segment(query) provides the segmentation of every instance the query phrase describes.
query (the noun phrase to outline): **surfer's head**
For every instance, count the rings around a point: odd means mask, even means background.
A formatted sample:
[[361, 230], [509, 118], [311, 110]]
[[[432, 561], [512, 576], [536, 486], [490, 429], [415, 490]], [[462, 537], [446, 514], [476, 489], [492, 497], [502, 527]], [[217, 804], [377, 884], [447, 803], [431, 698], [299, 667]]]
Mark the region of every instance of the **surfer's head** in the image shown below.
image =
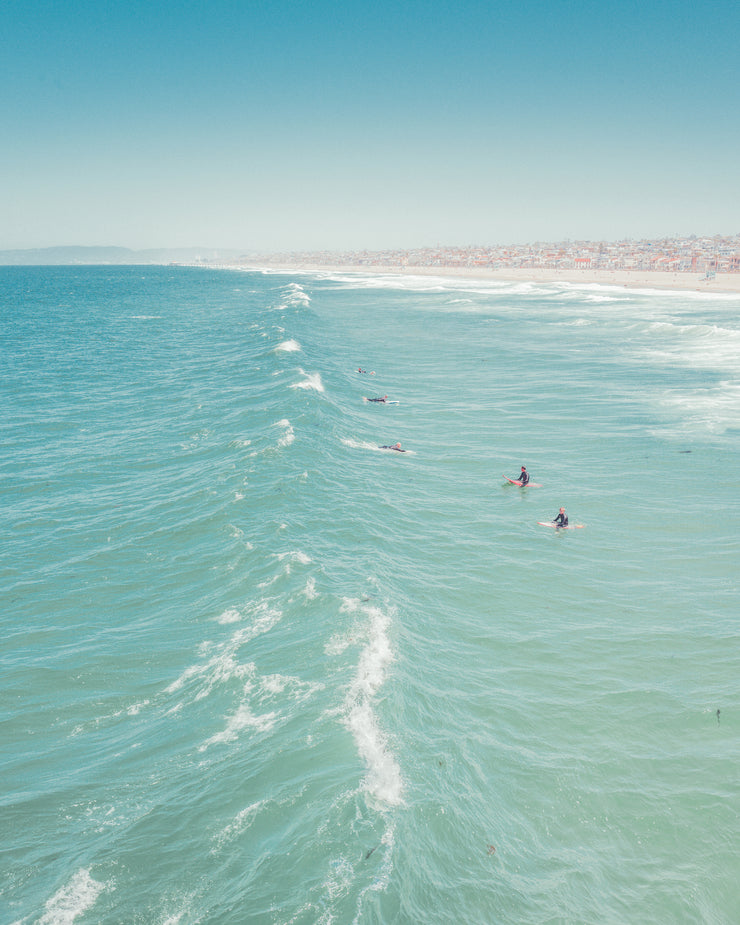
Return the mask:
[[401, 448], [401, 444], [402, 443], [398, 442], [395, 445], [396, 450]]
[[564, 513], [564, 508], [562, 507], [560, 507], [559, 511], [560, 513]]

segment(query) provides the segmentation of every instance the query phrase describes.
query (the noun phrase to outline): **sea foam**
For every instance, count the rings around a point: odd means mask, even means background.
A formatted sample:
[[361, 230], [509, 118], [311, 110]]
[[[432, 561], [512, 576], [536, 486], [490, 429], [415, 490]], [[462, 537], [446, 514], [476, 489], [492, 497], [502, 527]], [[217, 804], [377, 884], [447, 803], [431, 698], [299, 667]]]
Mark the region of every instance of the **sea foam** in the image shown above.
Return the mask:
[[306, 377], [306, 378], [299, 382], [293, 384], [290, 388], [295, 388], [307, 390], [312, 390], [323, 393], [325, 390], [319, 373], [306, 373], [303, 369], [299, 369], [300, 374]]
[[355, 676], [348, 690], [344, 707], [344, 721], [352, 733], [359, 753], [367, 766], [368, 772], [364, 784], [367, 791], [381, 804], [394, 805], [401, 801], [402, 783], [400, 768], [388, 745], [386, 737], [380, 727], [375, 712], [375, 700], [385, 681], [387, 669], [393, 658], [388, 632], [391, 618], [378, 607], [370, 606], [363, 609], [369, 619], [366, 642], [361, 652]]
[[94, 880], [87, 869], [80, 869], [71, 880], [47, 901], [44, 913], [40, 919], [38, 925], [70, 925], [80, 916], [92, 907], [100, 894], [105, 888], [104, 884]]

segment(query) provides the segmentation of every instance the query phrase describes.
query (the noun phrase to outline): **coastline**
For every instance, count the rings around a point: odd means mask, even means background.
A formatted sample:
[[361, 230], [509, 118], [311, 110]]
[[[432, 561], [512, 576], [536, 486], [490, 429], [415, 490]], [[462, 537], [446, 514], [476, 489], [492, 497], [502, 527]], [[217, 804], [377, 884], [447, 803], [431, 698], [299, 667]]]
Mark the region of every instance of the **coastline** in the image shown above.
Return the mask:
[[302, 263], [261, 264], [258, 268], [275, 271], [349, 273], [369, 275], [395, 275], [441, 277], [466, 279], [493, 280], [505, 282], [563, 282], [578, 285], [597, 285], [656, 290], [693, 291], [708, 293], [737, 294], [740, 298], [740, 273], [719, 274], [708, 280], [695, 273], [630, 270], [621, 270], [534, 268], [509, 268], [425, 266], [359, 265], [326, 265]]

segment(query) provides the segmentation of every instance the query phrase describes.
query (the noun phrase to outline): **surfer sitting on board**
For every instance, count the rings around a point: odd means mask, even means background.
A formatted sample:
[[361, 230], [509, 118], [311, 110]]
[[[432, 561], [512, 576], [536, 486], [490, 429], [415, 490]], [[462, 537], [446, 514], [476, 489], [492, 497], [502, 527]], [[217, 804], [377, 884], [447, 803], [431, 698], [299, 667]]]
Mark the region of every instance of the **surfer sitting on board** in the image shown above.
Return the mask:
[[371, 398], [365, 399], [369, 402], [380, 402], [384, 403], [388, 401], [388, 397], [386, 394], [384, 397], [380, 398]]
[[561, 507], [557, 516], [553, 519], [552, 523], [554, 523], [556, 527], [568, 527], [568, 517], [565, 512], [563, 507]]
[[383, 445], [379, 448], [393, 450], [400, 452], [405, 452], [407, 451], [401, 448], [401, 444], [402, 443], [398, 442], [394, 445]]
[[526, 485], [529, 481], [529, 475], [527, 471], [525, 466], [521, 466], [521, 473], [519, 477], [520, 482], [522, 487]]

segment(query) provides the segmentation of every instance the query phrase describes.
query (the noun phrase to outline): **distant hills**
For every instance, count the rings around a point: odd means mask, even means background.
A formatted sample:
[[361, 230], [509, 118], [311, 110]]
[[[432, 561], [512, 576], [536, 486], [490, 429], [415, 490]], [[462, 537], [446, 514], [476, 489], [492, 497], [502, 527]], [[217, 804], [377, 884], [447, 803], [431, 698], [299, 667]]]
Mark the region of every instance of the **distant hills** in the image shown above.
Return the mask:
[[243, 252], [237, 251], [202, 248], [163, 248], [143, 250], [135, 250], [123, 247], [102, 247], [56, 246], [57, 247], [5, 250], [0, 250], [0, 265], [159, 265], [171, 263], [211, 263], [219, 261], [237, 260], [246, 256]]

